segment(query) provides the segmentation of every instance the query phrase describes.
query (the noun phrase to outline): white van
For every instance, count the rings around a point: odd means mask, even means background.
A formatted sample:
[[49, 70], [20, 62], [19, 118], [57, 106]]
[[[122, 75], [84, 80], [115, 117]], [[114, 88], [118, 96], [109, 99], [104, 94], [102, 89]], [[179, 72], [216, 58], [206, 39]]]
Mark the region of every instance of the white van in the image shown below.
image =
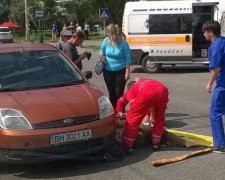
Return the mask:
[[194, 1], [188, 0], [184, 1], [180, 0], [181, 1], [149, 1], [127, 2], [125, 6], [123, 19], [122, 30], [126, 34], [126, 39], [130, 46], [132, 54], [132, 64], [137, 65], [142, 65], [145, 72], [149, 73], [152, 72], [159, 72], [163, 64], [168, 64], [173, 65], [180, 64], [195, 63], [208, 64], [208, 51], [209, 43], [205, 39], [202, 32], [202, 26], [205, 21], [210, 20], [216, 20], [221, 22], [222, 30], [222, 34], [225, 34], [225, 0], [220, 0], [216, 1], [210, 0]]

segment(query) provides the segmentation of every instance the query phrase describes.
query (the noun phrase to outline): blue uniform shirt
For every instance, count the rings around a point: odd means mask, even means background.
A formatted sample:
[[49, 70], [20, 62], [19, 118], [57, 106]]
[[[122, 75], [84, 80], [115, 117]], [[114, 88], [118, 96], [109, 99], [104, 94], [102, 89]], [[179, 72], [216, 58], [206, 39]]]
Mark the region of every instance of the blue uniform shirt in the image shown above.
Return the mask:
[[225, 89], [225, 38], [221, 36], [219, 36], [211, 45], [209, 48], [209, 69], [211, 70], [215, 68], [221, 68], [221, 70], [216, 79], [217, 85], [219, 87], [224, 87]]
[[100, 55], [106, 56], [105, 57], [106, 61], [105, 68], [106, 70], [111, 71], [118, 71], [127, 67], [125, 66], [131, 64], [131, 55], [129, 46], [125, 40], [122, 37], [120, 43], [116, 46], [111, 45], [107, 36], [103, 41], [101, 45], [100, 51]]

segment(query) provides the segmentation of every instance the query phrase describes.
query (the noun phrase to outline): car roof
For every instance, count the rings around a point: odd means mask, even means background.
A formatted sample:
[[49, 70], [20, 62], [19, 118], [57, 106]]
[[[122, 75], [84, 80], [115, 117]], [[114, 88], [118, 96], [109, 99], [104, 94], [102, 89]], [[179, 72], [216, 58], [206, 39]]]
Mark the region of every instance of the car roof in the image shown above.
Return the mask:
[[24, 51], [43, 51], [41, 50], [50, 51], [48, 50], [53, 51], [57, 51], [57, 50], [53, 45], [42, 43], [6, 43], [4, 44], [0, 44], [0, 54], [3, 53], [13, 52]]

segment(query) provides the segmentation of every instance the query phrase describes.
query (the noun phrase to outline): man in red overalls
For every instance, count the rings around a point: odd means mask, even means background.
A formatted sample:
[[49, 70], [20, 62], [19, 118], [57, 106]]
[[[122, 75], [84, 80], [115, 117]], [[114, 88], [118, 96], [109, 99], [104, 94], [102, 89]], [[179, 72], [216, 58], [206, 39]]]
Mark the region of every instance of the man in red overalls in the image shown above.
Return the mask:
[[130, 108], [126, 116], [126, 122], [125, 126], [124, 131], [123, 143], [127, 149], [133, 148], [134, 144], [138, 131], [138, 129], [142, 121], [146, 114], [148, 114], [150, 109], [154, 107], [154, 122], [152, 132], [152, 137], [153, 151], [159, 150], [160, 146], [160, 142], [164, 131], [165, 119], [165, 112], [167, 107], [168, 99], [168, 90], [163, 84], [158, 81], [151, 79], [138, 79], [138, 82], [133, 81], [129, 83], [134, 83], [131, 88], [126, 91], [125, 93], [117, 102], [116, 112], [117, 112], [119, 116], [122, 116], [125, 110], [125, 106], [130, 102]]

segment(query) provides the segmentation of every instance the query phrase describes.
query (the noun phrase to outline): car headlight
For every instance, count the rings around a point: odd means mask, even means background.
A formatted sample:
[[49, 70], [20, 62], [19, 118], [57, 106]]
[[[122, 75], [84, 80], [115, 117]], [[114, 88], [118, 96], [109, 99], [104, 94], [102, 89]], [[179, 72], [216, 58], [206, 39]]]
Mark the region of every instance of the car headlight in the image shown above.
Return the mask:
[[31, 125], [28, 121], [23, 115], [20, 111], [14, 109], [0, 108], [0, 127], [4, 129], [17, 130], [21, 130], [32, 129], [32, 127]]
[[101, 96], [98, 100], [100, 115], [100, 119], [106, 118], [107, 117], [113, 114], [114, 114], [114, 110], [112, 105], [111, 104], [109, 100], [106, 96]]

